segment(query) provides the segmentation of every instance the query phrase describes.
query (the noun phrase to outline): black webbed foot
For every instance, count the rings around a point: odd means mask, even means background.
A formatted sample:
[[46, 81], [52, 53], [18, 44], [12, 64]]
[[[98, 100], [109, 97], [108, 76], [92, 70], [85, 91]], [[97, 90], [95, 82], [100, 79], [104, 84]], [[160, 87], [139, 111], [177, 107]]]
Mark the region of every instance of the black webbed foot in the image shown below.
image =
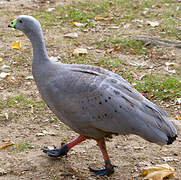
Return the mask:
[[110, 168], [106, 167], [102, 169], [93, 169], [89, 167], [89, 171], [92, 172], [97, 176], [108, 176], [114, 173], [114, 167], [117, 167], [115, 166], [111, 166]]
[[40, 149], [45, 153], [49, 155], [47, 156], [54, 157], [61, 157], [67, 155], [68, 150], [68, 146], [65, 144], [63, 145], [59, 148], [54, 147], [54, 149], [50, 149], [44, 148]]

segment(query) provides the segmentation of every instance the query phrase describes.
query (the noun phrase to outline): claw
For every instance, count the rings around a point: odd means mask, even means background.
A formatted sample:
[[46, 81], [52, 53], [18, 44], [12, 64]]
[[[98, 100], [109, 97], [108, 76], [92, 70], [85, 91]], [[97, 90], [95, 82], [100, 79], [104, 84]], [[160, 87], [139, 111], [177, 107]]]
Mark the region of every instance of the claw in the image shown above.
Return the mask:
[[62, 145], [60, 148], [56, 148], [54, 145], [54, 149], [50, 149], [44, 148], [40, 149], [45, 153], [49, 155], [47, 156], [54, 157], [61, 157], [67, 155], [68, 150], [68, 146], [65, 144], [66, 145]]
[[93, 169], [89, 167], [89, 171], [92, 172], [97, 176], [106, 176], [104, 175], [108, 176], [112, 174], [113, 172], [114, 174], [114, 167], [117, 167], [115, 166], [111, 166], [110, 168], [106, 167], [102, 169]]

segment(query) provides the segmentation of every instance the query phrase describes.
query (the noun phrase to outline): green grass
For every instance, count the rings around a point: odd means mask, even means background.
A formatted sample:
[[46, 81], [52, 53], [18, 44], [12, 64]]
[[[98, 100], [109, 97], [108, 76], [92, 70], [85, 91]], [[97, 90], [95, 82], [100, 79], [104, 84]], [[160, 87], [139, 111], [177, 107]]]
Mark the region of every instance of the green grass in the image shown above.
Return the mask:
[[114, 68], [118, 67], [122, 65], [122, 61], [118, 58], [109, 58], [101, 57], [103, 58], [99, 58], [97, 61], [97, 65], [104, 67]]
[[20, 141], [16, 143], [13, 145], [13, 149], [16, 151], [23, 151], [28, 149], [32, 149], [32, 147], [28, 141], [24, 140]]
[[170, 75], [156, 74], [152, 75], [147, 75], [143, 77], [140, 81], [134, 81], [135, 84], [136, 82], [136, 89], [141, 92], [147, 93], [148, 92], [152, 94], [155, 97], [160, 100], [173, 100], [177, 97], [180, 97], [181, 95], [181, 81], [179, 77], [175, 77]]
[[120, 51], [124, 53], [137, 54], [147, 54], [148, 52], [148, 48], [144, 47], [144, 45], [141, 41], [137, 40], [124, 39], [122, 38], [116, 37], [118, 38], [108, 37], [110, 38], [105, 38], [100, 41], [96, 41], [92, 43], [92, 45], [96, 45], [100, 47], [98, 48], [104, 48], [106, 46], [113, 47], [117, 44], [119, 46], [119, 50], [117, 51]]
[[20, 94], [20, 95], [13, 97], [9, 98], [7, 102], [7, 105], [10, 107], [12, 107], [18, 104], [23, 101], [25, 101], [25, 98], [23, 94]]
[[20, 94], [14, 97], [10, 97], [7, 101], [6, 104], [5, 102], [1, 102], [0, 104], [2, 107], [4, 103], [5, 106], [5, 103], [8, 107], [24, 108], [30, 108], [31, 106], [35, 106], [33, 107], [37, 108], [45, 106], [45, 103], [42, 101], [37, 101], [28, 99], [22, 94]]
[[[179, 32], [176, 27], [180, 25], [179, 17], [181, 17], [181, 11], [176, 8], [180, 6], [179, 3], [174, 3], [170, 0], [158, 0], [160, 1], [153, 0], [149, 0], [133, 1], [135, 2], [124, 0], [100, 0], [102, 1], [96, 0], [79, 2], [75, 1], [65, 6], [59, 6], [61, 5], [56, 6], [54, 11], [50, 12], [46, 12], [47, 9], [43, 8], [40, 9], [39, 12], [35, 12], [33, 15], [41, 22], [42, 26], [46, 26], [46, 28], [51, 28], [55, 27], [58, 28], [61, 26], [69, 25], [72, 26], [72, 21], [82, 22], [83, 23], [87, 23], [88, 27], [81, 27], [80, 29], [89, 27], [90, 28], [94, 28], [95, 26], [94, 20], [96, 16], [107, 17], [113, 17], [111, 23], [116, 25], [120, 25], [120, 23], [132, 23], [132, 20], [139, 19], [143, 19], [145, 22], [149, 20], [154, 21], [158, 20], [161, 24], [157, 27], [153, 28], [145, 23], [140, 24], [146, 29], [151, 32], [159, 33], [162, 37], [166, 37], [168, 34], [175, 37]], [[144, 17], [143, 12], [147, 8], [148, 12]]]

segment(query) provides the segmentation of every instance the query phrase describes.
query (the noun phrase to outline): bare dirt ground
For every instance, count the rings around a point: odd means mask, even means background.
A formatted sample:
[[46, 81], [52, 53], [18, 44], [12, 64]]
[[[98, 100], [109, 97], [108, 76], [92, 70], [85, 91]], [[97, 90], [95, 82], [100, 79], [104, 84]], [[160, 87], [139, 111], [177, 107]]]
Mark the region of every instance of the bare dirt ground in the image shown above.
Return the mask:
[[[1, 68], [0, 72], [10, 73], [8, 78], [0, 80], [0, 145], [8, 141], [14, 142], [14, 145], [0, 150], [0, 180], [47, 179], [45, 180], [74, 179], [142, 179], [140, 172], [141, 168], [150, 164], [162, 164], [167, 163], [177, 170], [172, 179], [181, 179], [181, 140], [180, 136], [181, 128], [181, 120], [174, 120], [178, 131], [178, 140], [171, 145], [161, 148], [157, 145], [147, 142], [137, 136], [131, 135], [127, 137], [119, 136], [113, 138], [107, 141], [107, 147], [113, 164], [117, 166], [113, 175], [109, 177], [91, 177], [87, 167], [99, 168], [103, 166], [103, 162], [101, 153], [94, 140], [89, 140], [82, 143], [69, 152], [67, 157], [59, 159], [51, 159], [41, 152], [41, 147], [52, 145], [60, 146], [62, 142], [67, 142], [78, 135], [59, 121], [50, 111], [42, 101], [39, 95], [34, 82], [31, 78], [26, 78], [31, 75], [31, 45], [25, 36], [20, 32], [7, 28], [8, 23], [20, 14], [24, 14], [33, 15], [41, 12], [58, 5], [65, 7], [73, 5], [70, 1], [50, 1], [26, 0], [0, 0], [0, 13], [1, 17], [0, 30], [0, 37], [1, 41], [0, 46], [0, 67], [7, 64], [8, 68]], [[89, 43], [107, 37], [111, 34], [116, 36], [117, 32], [121, 34], [126, 34], [129, 30], [129, 35], [136, 36], [157, 36], [156, 32], [148, 31], [141, 27], [133, 24], [127, 29], [120, 27], [116, 31], [112, 28], [100, 24], [86, 30], [82, 30], [74, 27], [70, 24], [66, 24], [60, 28], [59, 25], [55, 26], [53, 24], [46, 27], [46, 24], [42, 25], [48, 52], [50, 56], [59, 56], [62, 61], [68, 63], [74, 63], [76, 58], [72, 58], [72, 50], [77, 47], [89, 47], [90, 59], [83, 63], [99, 64], [95, 60], [105, 56], [105, 51], [110, 49], [109, 44], [105, 47]], [[130, 64], [142, 62], [145, 57], [143, 54], [134, 54], [115, 52], [110, 58], [118, 57], [124, 61], [122, 71], [130, 65], [130, 71], [134, 71], [135, 78], [139, 77], [149, 72], [158, 73], [169, 73], [165, 68], [165, 62], [169, 61], [175, 63], [177, 74], [180, 74], [181, 58], [181, 50], [173, 47], [165, 47], [159, 46], [152, 50], [154, 53], [152, 59], [146, 59], [146, 64], [144, 68], [133, 68]], [[156, 98], [150, 99], [168, 111], [169, 115], [173, 118], [181, 112], [180, 105], [173, 100], [169, 101], [160, 101]], [[78, 32], [80, 38], [74, 41], [66, 40], [63, 35], [69, 32]], [[20, 39], [24, 42], [22, 50], [13, 50], [10, 46], [12, 42]], [[163, 157], [171, 157], [171, 161], [165, 162]], [[111, 65], [107, 64], [103, 67], [113, 70]], [[61, 17], [59, 23], [64, 23]], [[169, 39], [176, 40], [171, 35]], [[115, 68], [115, 72], [122, 72]], [[38, 19], [41, 21], [41, 14]], [[146, 67], [153, 67], [151, 70]]]

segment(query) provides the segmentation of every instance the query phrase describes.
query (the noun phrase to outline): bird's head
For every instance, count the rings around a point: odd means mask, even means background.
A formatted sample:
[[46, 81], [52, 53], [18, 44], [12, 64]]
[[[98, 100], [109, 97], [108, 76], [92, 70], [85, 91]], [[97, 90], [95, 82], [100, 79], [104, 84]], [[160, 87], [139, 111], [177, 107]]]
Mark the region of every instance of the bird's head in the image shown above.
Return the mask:
[[34, 17], [25, 15], [20, 15], [20, 16], [15, 19], [16, 20], [11, 21], [11, 23], [7, 26], [9, 27], [17, 29], [25, 33], [26, 34], [32, 33], [35, 32], [41, 31], [41, 27], [40, 24]]

